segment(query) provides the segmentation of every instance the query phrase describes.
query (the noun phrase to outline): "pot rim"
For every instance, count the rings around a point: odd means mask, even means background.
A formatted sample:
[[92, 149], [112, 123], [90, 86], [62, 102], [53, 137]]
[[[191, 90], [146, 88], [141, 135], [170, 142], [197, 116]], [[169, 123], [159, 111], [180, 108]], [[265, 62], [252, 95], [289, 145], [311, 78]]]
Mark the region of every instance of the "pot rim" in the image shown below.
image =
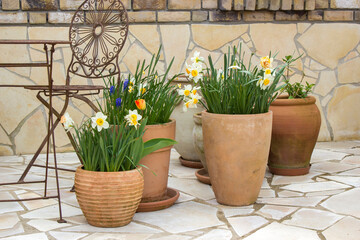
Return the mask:
[[146, 125], [146, 128], [156, 128], [160, 126], [165, 126], [163, 127], [170, 125], [175, 124], [176, 120], [172, 118], [170, 118], [170, 121], [166, 123], [156, 124], [150, 125]]
[[272, 111], [270, 109], [269, 111], [265, 113], [249, 114], [224, 114], [210, 113], [206, 111], [208, 110], [204, 110], [202, 113], [202, 116], [206, 116], [206, 115], [210, 116], [214, 118], [233, 118], [235, 117], [240, 118], [244, 118], [253, 117], [255, 118], [260, 117], [258, 118], [268, 115], [272, 115]]
[[271, 106], [280, 106], [297, 105], [306, 105], [315, 104], [316, 100], [316, 98], [312, 96], [308, 96], [305, 98], [299, 98], [291, 99], [285, 98], [287, 99], [282, 98], [278, 98], [274, 100], [271, 104]]
[[83, 169], [83, 165], [81, 165], [77, 167], [76, 171], [80, 171], [88, 173], [99, 174], [111, 174], [115, 175], [121, 173], [126, 173], [135, 172], [135, 171], [137, 172], [142, 171], [142, 167], [140, 166], [138, 166], [134, 169], [126, 171], [109, 172], [92, 171], [87, 170]]

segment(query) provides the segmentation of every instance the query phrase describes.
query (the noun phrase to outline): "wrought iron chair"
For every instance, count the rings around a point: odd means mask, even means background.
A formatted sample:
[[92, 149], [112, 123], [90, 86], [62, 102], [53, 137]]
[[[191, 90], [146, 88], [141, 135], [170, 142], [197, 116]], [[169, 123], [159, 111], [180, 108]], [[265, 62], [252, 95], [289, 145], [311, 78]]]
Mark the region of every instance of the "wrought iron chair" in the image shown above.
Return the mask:
[[[52, 135], [53, 145], [55, 145], [54, 132], [60, 121], [61, 117], [66, 111], [71, 97], [84, 101], [95, 111], [99, 110], [87, 96], [99, 94], [104, 87], [101, 85], [74, 85], [71, 80], [76, 76], [86, 79], [100, 79], [115, 75], [120, 82], [119, 54], [123, 47], [127, 37], [128, 31], [128, 19], [126, 10], [123, 4], [120, 0], [85, 0], [76, 11], [72, 19], [69, 32], [69, 37], [72, 56], [70, 63], [67, 69], [66, 79], [64, 85], [54, 85], [52, 80], [50, 86], [26, 86], [27, 89], [38, 91], [37, 97], [41, 103], [47, 107], [56, 117], [55, 121], [50, 124], [48, 133], [37, 151], [20, 178], [19, 182], [23, 181], [32, 166], [45, 167], [47, 177], [47, 168], [54, 168], [48, 166], [48, 156], [46, 162], [46, 166], [34, 164], [43, 147], [48, 143], [47, 155], [49, 152], [49, 147], [50, 135]], [[47, 96], [64, 96], [64, 105], [60, 111], [55, 109], [52, 105], [51, 100], [47, 101]], [[66, 132], [73, 147], [74, 141], [70, 133]], [[56, 167], [56, 158], [54, 153], [55, 161], [55, 169], [64, 170], [69, 170]], [[62, 220], [61, 207], [59, 204], [60, 210], [60, 220]], [[52, 76], [52, 72], [48, 72], [48, 76]], [[45, 196], [46, 194], [46, 183], [45, 185]], [[53, 47], [50, 51], [54, 51]], [[55, 146], [53, 150], [55, 154]]]

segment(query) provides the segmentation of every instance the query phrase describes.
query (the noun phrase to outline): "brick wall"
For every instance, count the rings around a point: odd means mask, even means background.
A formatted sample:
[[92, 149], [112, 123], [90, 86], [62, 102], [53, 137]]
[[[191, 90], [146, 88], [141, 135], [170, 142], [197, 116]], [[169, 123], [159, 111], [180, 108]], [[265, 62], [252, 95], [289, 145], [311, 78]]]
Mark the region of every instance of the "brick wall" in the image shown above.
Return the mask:
[[[287, 21], [344, 22], [353, 22], [360, 21], [360, 0], [123, 0], [124, 5], [128, 10], [130, 22], [135, 23], [143, 23], [147, 22], [152, 23], [177, 22], [181, 23], [188, 22], [278, 22]], [[1, 5], [0, 18], [0, 24], [66, 24], [70, 23], [72, 15], [83, 0], [0, 0]]]

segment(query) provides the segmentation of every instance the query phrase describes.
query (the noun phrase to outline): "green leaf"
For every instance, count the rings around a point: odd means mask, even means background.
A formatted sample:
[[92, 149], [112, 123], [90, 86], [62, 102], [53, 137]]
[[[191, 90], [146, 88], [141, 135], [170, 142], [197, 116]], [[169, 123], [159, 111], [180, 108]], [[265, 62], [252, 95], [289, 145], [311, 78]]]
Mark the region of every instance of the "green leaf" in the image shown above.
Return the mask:
[[177, 144], [177, 141], [173, 140], [174, 139], [160, 138], [154, 138], [156, 139], [152, 139], [144, 143], [144, 148], [141, 157], [142, 158], [151, 153], [162, 148], [163, 148]]

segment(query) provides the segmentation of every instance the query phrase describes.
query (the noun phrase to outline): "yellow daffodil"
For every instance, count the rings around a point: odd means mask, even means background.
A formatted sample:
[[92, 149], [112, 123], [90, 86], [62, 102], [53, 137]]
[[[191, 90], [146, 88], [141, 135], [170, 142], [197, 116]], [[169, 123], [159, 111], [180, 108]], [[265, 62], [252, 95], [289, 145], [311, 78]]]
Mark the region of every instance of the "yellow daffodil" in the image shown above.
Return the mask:
[[177, 84], [177, 85], [180, 90], [182, 85], [181, 84]]
[[137, 99], [139, 100], [135, 100], [135, 103], [138, 109], [141, 110], [145, 110], [146, 108], [146, 103], [144, 99]]
[[191, 90], [191, 94], [195, 95], [196, 93], [197, 95], [197, 91], [201, 88], [199, 87], [195, 87]]
[[106, 129], [109, 128], [109, 124], [106, 120], [107, 116], [106, 116], [101, 112], [97, 112], [99, 113], [96, 113], [95, 117], [93, 117], [91, 118], [92, 122], [92, 128], [97, 128], [97, 129], [99, 133], [102, 129]]
[[262, 57], [260, 61], [261, 66], [266, 69], [267, 68], [272, 68], [272, 66], [273, 58], [269, 58], [269, 56], [265, 56], [267, 57]]
[[129, 93], [132, 93], [134, 89], [133, 86], [129, 86], [128, 89]]
[[137, 126], [141, 124], [139, 122], [142, 118], [142, 116], [138, 114], [137, 110], [136, 109], [134, 110], [129, 110], [129, 114], [125, 116], [125, 119], [128, 121], [129, 125], [134, 126], [136, 129], [137, 127]]
[[231, 66], [230, 65], [229, 69], [234, 69], [241, 70], [241, 68], [239, 66], [235, 65]]
[[145, 94], [145, 93], [147, 89], [146, 86], [147, 88], [147, 83], [143, 84], [140, 84], [138, 90], [137, 96], [141, 96], [139, 95]]
[[61, 118], [60, 122], [62, 123], [66, 131], [68, 131], [74, 126], [74, 122], [68, 113], [66, 112]]
[[196, 51], [195, 50], [193, 57], [191, 59], [192, 62], [195, 63], [199, 63], [204, 61], [204, 58], [202, 57], [200, 57], [200, 52]]

